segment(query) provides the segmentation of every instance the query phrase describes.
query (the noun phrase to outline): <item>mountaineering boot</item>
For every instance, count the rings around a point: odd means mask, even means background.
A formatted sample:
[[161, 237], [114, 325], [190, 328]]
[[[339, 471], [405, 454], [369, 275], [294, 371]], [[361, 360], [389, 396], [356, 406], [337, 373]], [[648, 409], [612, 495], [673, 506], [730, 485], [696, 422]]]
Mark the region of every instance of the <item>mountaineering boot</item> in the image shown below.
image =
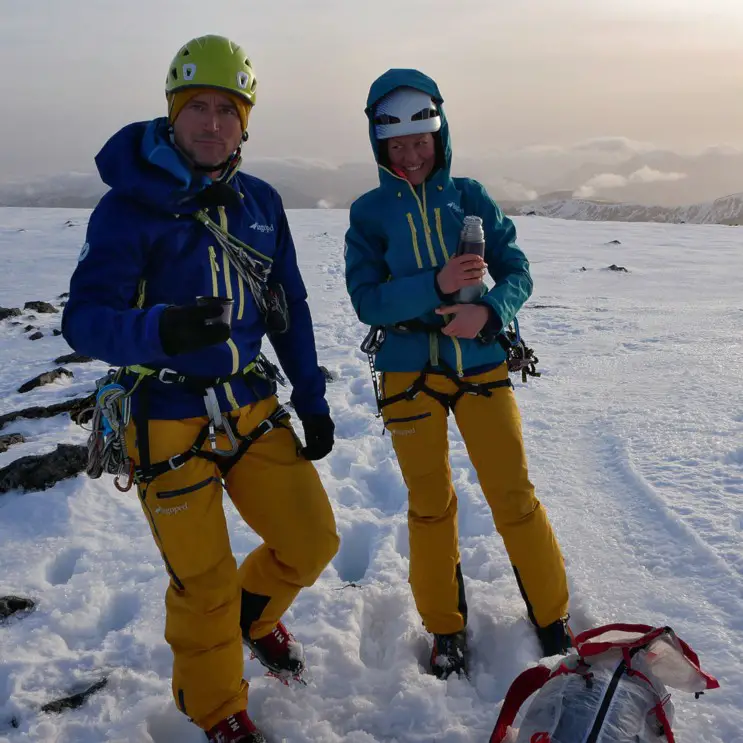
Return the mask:
[[249, 718], [245, 710], [224, 719], [206, 733], [209, 743], [266, 743], [266, 739]]
[[248, 635], [243, 635], [243, 639], [257, 659], [271, 672], [281, 678], [292, 677], [299, 677], [305, 669], [305, 658], [302, 645], [288, 631], [280, 620], [274, 629], [267, 635], [257, 639], [251, 639]]
[[544, 628], [540, 627], [536, 628], [537, 635], [540, 643], [543, 657], [547, 657], [565, 654], [571, 646], [571, 638], [566, 617], [556, 621]]
[[433, 647], [431, 657], [431, 671], [438, 679], [446, 679], [453, 673], [467, 675], [467, 643], [466, 630], [464, 629], [458, 632], [449, 634], [433, 634]]

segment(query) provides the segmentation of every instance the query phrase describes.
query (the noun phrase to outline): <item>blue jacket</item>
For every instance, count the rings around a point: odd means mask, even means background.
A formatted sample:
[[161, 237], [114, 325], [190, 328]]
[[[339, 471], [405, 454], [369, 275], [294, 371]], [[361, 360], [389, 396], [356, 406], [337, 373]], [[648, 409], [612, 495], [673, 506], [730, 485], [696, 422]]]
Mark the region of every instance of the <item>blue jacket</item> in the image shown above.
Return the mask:
[[[441, 104], [443, 100], [435, 82], [416, 70], [393, 69], [372, 83], [367, 102], [370, 138], [375, 157], [379, 163], [379, 144], [375, 137], [372, 112], [375, 104], [385, 95], [400, 86], [413, 87], [429, 94], [440, 106], [442, 123], [440, 133], [444, 162], [422, 186], [415, 187], [383, 166], [379, 166], [380, 185], [353, 202], [350, 213], [350, 226], [346, 234], [345, 257], [347, 288], [359, 319], [366, 324], [388, 326], [387, 337], [376, 357], [376, 367], [382, 371], [417, 371], [423, 369], [431, 357], [429, 334], [425, 332], [401, 333], [388, 327], [398, 323], [417, 319], [429, 325], [443, 325], [443, 319], [433, 311], [443, 303], [434, 282], [438, 271], [456, 251], [465, 215], [477, 215], [483, 219], [486, 244], [485, 259], [495, 286], [480, 300], [491, 309], [491, 324], [497, 329], [506, 327], [531, 294], [532, 282], [526, 257], [516, 244], [516, 231], [512, 222], [491, 199], [483, 186], [473, 179], [451, 177], [451, 146], [448, 123]], [[451, 338], [437, 332], [439, 358], [461, 373], [471, 373], [498, 366], [507, 355], [498, 342], [486, 345], [476, 340]]]
[[[192, 216], [199, 208], [193, 198], [212, 182], [206, 176], [193, 173], [170, 142], [165, 118], [126, 126], [109, 140], [95, 159], [103, 181], [111, 187], [94, 210], [89, 221], [85, 245], [71, 280], [69, 299], [63, 314], [63, 335], [73, 349], [117, 366], [141, 365], [172, 369], [187, 375], [223, 377], [245, 368], [260, 352], [266, 325], [250, 292], [206, 227]], [[279, 361], [293, 387], [292, 401], [299, 416], [327, 412], [324, 377], [318, 365], [307, 293], [297, 265], [295, 248], [280, 197], [268, 183], [240, 172], [229, 183], [239, 194], [237, 205], [208, 209], [209, 216], [243, 242], [272, 259], [271, 279], [284, 285], [291, 317], [290, 331], [270, 338]], [[235, 299], [231, 339], [195, 352], [169, 357], [164, 353], [159, 336], [159, 320], [167, 305], [192, 304], [198, 295], [230, 296]], [[202, 397], [177, 385], [155, 382], [150, 401], [151, 418], [174, 419], [206, 415]], [[232, 410], [271, 394], [270, 385], [235, 379], [217, 389], [222, 411]], [[145, 296], [142, 310], [135, 307], [141, 288]], [[125, 383], [131, 385], [135, 377], [126, 376]]]

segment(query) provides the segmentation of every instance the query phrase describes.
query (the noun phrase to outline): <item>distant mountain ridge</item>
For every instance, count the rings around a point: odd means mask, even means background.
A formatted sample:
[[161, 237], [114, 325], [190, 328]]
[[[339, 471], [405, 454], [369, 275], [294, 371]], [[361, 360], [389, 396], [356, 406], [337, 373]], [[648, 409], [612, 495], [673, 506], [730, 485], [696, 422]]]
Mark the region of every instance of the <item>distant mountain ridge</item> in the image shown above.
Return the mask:
[[583, 199], [550, 199], [533, 202], [503, 203], [502, 206], [508, 214], [517, 215], [540, 216], [585, 221], [657, 222], [670, 223], [741, 225], [743, 221], [743, 192], [722, 197], [710, 202], [676, 207], [650, 206]]
[[[570, 189], [555, 189], [541, 196], [517, 181], [498, 175], [489, 177], [480, 162], [481, 173], [474, 173], [508, 214], [542, 216], [572, 220], [720, 224], [743, 224], [743, 193], [734, 193], [712, 200], [680, 206], [657, 205], [625, 201], [618, 198], [576, 198], [577, 192]], [[376, 169], [369, 163], [354, 163], [335, 167], [321, 161], [301, 160], [274, 160], [269, 158], [246, 163], [246, 170], [274, 185], [281, 195], [287, 209], [348, 208], [355, 198], [378, 184]], [[0, 184], [0, 207], [93, 208], [107, 189], [96, 174], [71, 172], [29, 182]], [[581, 177], [587, 177], [588, 170]]]

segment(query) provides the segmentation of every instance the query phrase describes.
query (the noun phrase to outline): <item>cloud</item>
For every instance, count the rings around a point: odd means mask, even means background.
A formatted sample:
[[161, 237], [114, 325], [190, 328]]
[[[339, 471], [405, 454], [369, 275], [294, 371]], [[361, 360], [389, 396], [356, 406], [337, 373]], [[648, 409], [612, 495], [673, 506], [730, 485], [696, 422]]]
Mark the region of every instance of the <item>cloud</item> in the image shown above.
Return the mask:
[[684, 173], [672, 172], [664, 172], [653, 169], [648, 166], [644, 166], [631, 174], [627, 180], [631, 183], [669, 182], [685, 179], [688, 176]]
[[535, 157], [561, 157], [573, 155], [579, 155], [583, 157], [598, 157], [604, 160], [609, 159], [618, 161], [654, 151], [658, 149], [655, 144], [619, 136], [603, 136], [580, 141], [564, 146], [541, 144], [528, 146], [516, 151], [518, 153]]
[[671, 182], [681, 180], [687, 177], [685, 173], [669, 172], [663, 172], [644, 166], [631, 174], [627, 177], [611, 173], [605, 173], [594, 176], [573, 193], [573, 198], [585, 199], [592, 198], [602, 191], [613, 189], [623, 188], [631, 184], [661, 182]]
[[625, 137], [615, 136], [607, 136], [593, 138], [571, 145], [568, 149], [574, 152], [596, 152], [626, 156], [631, 156], [640, 153], [646, 153], [658, 149], [654, 143], [633, 140]]

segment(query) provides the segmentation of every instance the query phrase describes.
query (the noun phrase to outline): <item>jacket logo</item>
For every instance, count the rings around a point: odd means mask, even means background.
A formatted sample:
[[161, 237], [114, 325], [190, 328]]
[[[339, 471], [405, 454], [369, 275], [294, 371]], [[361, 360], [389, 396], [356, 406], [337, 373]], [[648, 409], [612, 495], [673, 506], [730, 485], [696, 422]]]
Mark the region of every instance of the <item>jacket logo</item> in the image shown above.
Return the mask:
[[90, 249], [90, 244], [86, 241], [82, 248], [78, 258], [78, 262], [82, 262], [86, 258], [89, 253]]
[[452, 201], [447, 204], [448, 207], [454, 211], [458, 213], [463, 214], [464, 210], [458, 205], [454, 202]]
[[270, 233], [274, 232], [274, 225], [265, 225], [254, 222], [249, 228], [262, 233]]

